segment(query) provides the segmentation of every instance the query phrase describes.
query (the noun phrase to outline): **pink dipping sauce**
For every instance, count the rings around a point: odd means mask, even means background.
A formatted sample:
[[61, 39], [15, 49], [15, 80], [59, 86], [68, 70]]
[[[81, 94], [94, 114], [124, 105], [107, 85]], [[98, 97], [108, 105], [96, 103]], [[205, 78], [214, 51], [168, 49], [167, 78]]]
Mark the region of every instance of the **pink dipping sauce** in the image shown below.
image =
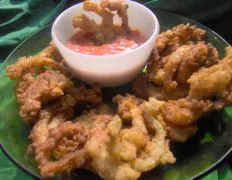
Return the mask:
[[81, 32], [78, 32], [72, 36], [71, 37], [68, 41], [67, 45], [66, 46], [70, 49], [77, 52], [84, 54], [93, 55], [109, 55], [118, 54], [130, 51], [134, 49], [143, 44], [146, 40], [145, 36], [138, 30], [132, 30], [130, 33], [124, 36], [119, 36], [114, 40], [112, 42], [101, 45], [96, 45]]

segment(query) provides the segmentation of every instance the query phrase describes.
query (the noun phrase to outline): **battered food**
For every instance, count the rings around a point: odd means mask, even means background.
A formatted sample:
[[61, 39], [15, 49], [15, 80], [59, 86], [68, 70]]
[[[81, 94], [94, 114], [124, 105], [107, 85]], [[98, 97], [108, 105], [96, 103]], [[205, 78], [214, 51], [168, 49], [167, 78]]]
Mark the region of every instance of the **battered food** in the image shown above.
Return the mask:
[[[172, 164], [177, 161], [169, 146], [173, 141], [185, 142], [197, 132], [197, 124], [200, 117], [215, 110], [219, 110], [232, 101], [232, 47], [226, 47], [226, 56], [220, 61], [216, 48], [204, 41], [206, 32], [199, 27], [188, 25], [179, 25], [159, 35], [148, 64], [148, 69], [146, 73], [140, 74], [133, 84], [133, 90], [135, 94], [116, 95], [112, 100], [114, 105], [105, 103], [102, 95], [101, 88], [96, 85], [86, 85], [74, 77], [70, 69], [64, 64], [61, 56], [52, 41], [39, 55], [28, 57], [22, 57], [14, 64], [5, 69], [9, 77], [16, 82], [15, 92], [19, 106], [19, 113], [22, 119], [32, 127], [29, 137], [31, 143], [28, 148], [28, 153], [34, 154], [42, 178], [50, 178], [67, 174], [79, 168], [85, 169], [97, 174], [103, 179], [112, 180], [136, 180], [144, 173], [163, 165]], [[88, 0], [83, 3], [85, 11], [92, 11], [101, 16], [103, 20], [101, 24], [97, 24], [83, 14], [75, 16], [73, 20], [74, 26], [93, 33], [92, 39], [99, 44], [112, 40], [118, 33], [125, 33], [131, 30], [128, 26], [127, 7], [124, 1], [118, 0], [109, 1], [103, 0], [98, 3]], [[115, 10], [123, 22], [120, 27], [116, 27], [112, 24]]]

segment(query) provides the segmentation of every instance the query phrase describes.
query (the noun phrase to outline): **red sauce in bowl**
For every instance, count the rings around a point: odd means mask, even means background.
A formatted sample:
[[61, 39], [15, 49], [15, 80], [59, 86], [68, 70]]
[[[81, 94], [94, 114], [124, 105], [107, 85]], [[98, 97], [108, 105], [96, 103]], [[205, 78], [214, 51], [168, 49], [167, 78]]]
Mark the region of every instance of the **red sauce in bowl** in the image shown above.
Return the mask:
[[95, 45], [94, 42], [89, 39], [88, 38], [84, 33], [80, 31], [75, 34], [69, 39], [67, 44], [66, 46], [70, 49], [77, 52], [90, 55], [110, 55], [124, 53], [136, 48], [145, 42], [146, 40], [145, 36], [138, 30], [131, 30], [127, 35], [121, 36], [116, 37], [112, 42], [101, 45]]

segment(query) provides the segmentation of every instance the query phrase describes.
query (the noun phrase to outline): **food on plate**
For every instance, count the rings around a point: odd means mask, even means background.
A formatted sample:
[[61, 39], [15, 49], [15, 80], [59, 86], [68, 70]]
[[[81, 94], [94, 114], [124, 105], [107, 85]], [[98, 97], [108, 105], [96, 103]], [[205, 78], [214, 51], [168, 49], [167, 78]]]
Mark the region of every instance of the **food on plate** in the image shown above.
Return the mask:
[[154, 62], [149, 67], [149, 77], [151, 81], [158, 85], [163, 85], [165, 91], [169, 92], [176, 89], [177, 85], [185, 86], [187, 80], [191, 75], [192, 73], [196, 71], [202, 67], [209, 66], [218, 62], [218, 53], [216, 57], [214, 55], [216, 50], [210, 45], [208, 45], [203, 42], [199, 42], [195, 44], [185, 45], [180, 46], [176, 51], [167, 56], [161, 57], [157, 60], [153, 59]]
[[[189, 85], [187, 81], [192, 74], [200, 69], [204, 67], [209, 67], [219, 62], [219, 55], [217, 50], [209, 43], [204, 42], [205, 36], [205, 31], [195, 26], [191, 26], [188, 24], [186, 25], [181, 25], [177, 26], [172, 29], [160, 34], [156, 42], [155, 47], [153, 51], [149, 60], [147, 71], [147, 76], [137, 78], [133, 86], [135, 93], [139, 95], [144, 98], [151, 96], [157, 97], [159, 99], [164, 100], [184, 98], [188, 95]], [[139, 89], [141, 84], [145, 85], [146, 81], [146, 85], [142, 93]], [[141, 78], [145, 80], [142, 84]]]
[[[86, 85], [73, 76], [71, 69], [63, 63], [63, 59], [52, 42], [42, 52], [35, 56], [20, 58], [17, 62], [6, 69], [7, 74], [11, 79], [16, 81], [15, 92], [19, 106], [20, 117], [32, 127], [29, 137], [31, 143], [28, 148], [28, 153], [34, 154], [42, 178], [48, 178], [68, 174], [77, 169], [85, 169], [97, 174], [104, 179], [120, 180], [129, 179], [134, 180], [139, 178], [144, 173], [163, 165], [172, 164], [178, 161], [170, 148], [172, 142], [185, 142], [197, 132], [199, 119], [206, 114], [222, 108], [232, 102], [231, 94], [232, 70], [232, 48], [227, 46], [224, 59], [220, 60], [217, 49], [205, 41], [205, 31], [199, 27], [188, 25], [180, 25], [160, 34], [155, 45], [148, 64], [146, 73], [141, 73], [132, 84], [132, 89], [134, 93], [128, 92], [124, 95], [118, 94], [112, 99], [113, 105], [105, 100], [100, 87], [96, 85]], [[74, 27], [82, 29], [81, 34], [87, 33], [89, 42], [94, 43], [101, 47], [116, 41], [118, 37], [127, 37], [128, 33], [136, 33], [128, 27], [127, 6], [124, 1], [116, 0], [111, 1], [103, 0], [97, 3], [88, 0], [83, 3], [84, 11], [93, 11], [102, 17], [102, 24], [97, 24], [81, 13], [73, 18]], [[122, 26], [115, 26], [113, 22], [114, 10], [122, 19]]]
[[[112, 1], [105, 0], [101, 0], [99, 3], [88, 0], [83, 2], [83, 10], [89, 12], [93, 12], [100, 16], [102, 19], [100, 24], [97, 24], [94, 20], [90, 19], [87, 15], [83, 14], [77, 14], [73, 19], [73, 24], [74, 28], [80, 28], [69, 40], [67, 44], [68, 48], [80, 53], [94, 55], [107, 55], [116, 54], [129, 51], [139, 46], [144, 43], [146, 39], [144, 35], [138, 30], [129, 28], [128, 23], [127, 9], [128, 7], [124, 0], [110, 0]], [[113, 21], [115, 15], [114, 11], [121, 19], [121, 25], [115, 25]]]
[[101, 102], [101, 92], [99, 88], [95, 87], [92, 89], [88, 89], [83, 86], [75, 87], [73, 82], [66, 75], [61, 72], [62, 68], [57, 62], [52, 59], [39, 56], [25, 58], [24, 57], [19, 59], [17, 63], [8, 67], [6, 71], [9, 77], [14, 80], [17, 80], [16, 94], [17, 100], [20, 105], [20, 117], [30, 124], [33, 124], [36, 120], [40, 110], [47, 104], [60, 98], [64, 98], [64, 95], [68, 95], [67, 98], [72, 99], [74, 105], [79, 104], [88, 103], [97, 104]]
[[189, 82], [190, 86], [189, 96], [195, 98], [218, 98], [226, 102], [231, 102], [231, 96], [232, 66], [232, 60], [231, 53], [232, 55], [231, 47], [227, 49], [227, 53], [224, 59], [222, 60], [217, 64], [208, 68], [203, 69], [195, 73], [188, 79], [188, 84]]
[[161, 33], [157, 38], [157, 40], [155, 46], [155, 47], [160, 55], [165, 56], [173, 52], [182, 45], [185, 44], [187, 44], [191, 42], [201, 41], [204, 39], [206, 32], [206, 31], [194, 25], [186, 24], [181, 24], [177, 26], [176, 26], [171, 29]]

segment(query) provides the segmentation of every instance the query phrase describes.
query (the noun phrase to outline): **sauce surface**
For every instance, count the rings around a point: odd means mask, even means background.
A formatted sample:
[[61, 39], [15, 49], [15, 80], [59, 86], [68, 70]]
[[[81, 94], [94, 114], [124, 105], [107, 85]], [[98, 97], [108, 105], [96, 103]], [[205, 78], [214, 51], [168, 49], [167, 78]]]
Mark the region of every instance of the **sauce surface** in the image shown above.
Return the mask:
[[110, 55], [124, 53], [136, 48], [145, 42], [146, 40], [145, 36], [138, 30], [131, 30], [131, 32], [126, 35], [116, 37], [112, 42], [101, 45], [95, 45], [84, 33], [80, 31], [75, 34], [68, 40], [67, 47], [72, 50], [83, 54], [94, 55]]

